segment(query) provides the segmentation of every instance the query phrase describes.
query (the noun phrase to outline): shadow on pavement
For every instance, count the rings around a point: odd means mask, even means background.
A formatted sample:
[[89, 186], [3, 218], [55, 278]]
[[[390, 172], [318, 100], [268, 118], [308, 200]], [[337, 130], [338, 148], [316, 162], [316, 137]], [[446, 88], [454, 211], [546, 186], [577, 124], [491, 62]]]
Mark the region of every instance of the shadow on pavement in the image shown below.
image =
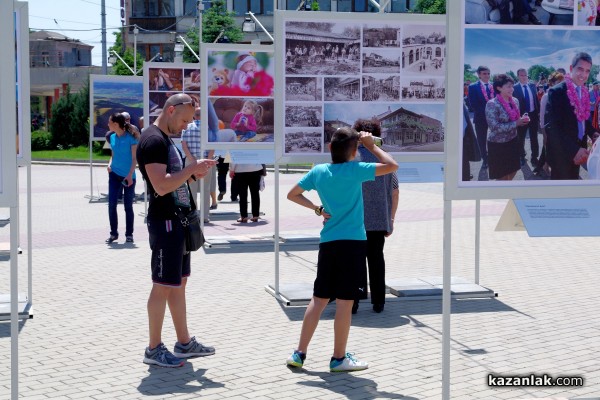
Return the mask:
[[401, 394], [382, 391], [377, 390], [377, 383], [370, 379], [362, 378], [352, 373], [343, 373], [313, 372], [300, 369], [295, 373], [303, 373], [307, 375], [320, 378], [323, 381], [302, 381], [297, 383], [300, 385], [319, 388], [329, 390], [337, 394], [344, 396], [348, 399], [393, 399], [418, 400], [418, 398], [410, 396], [405, 396]]
[[[192, 393], [199, 392], [204, 389], [215, 388], [220, 388], [226, 386], [222, 383], [213, 381], [205, 377], [206, 369], [199, 369], [194, 371], [192, 362], [187, 361], [181, 368], [163, 368], [155, 366], [149, 366], [148, 371], [148, 375], [142, 379], [137, 389], [141, 393], [145, 395], [169, 395], [179, 393]], [[198, 384], [191, 385], [192, 382], [197, 382]]]
[[[10, 319], [5, 321], [0, 321], [0, 338], [4, 338], [11, 337], [11, 323]], [[18, 324], [18, 331], [21, 332], [27, 320], [20, 320]]]

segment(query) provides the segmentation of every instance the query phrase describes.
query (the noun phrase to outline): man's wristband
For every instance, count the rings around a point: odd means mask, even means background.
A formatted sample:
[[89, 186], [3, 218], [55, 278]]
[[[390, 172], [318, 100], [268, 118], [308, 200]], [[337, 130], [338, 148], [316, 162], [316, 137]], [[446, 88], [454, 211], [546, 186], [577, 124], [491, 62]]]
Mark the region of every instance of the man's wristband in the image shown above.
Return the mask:
[[321, 216], [324, 208], [321, 204], [321, 206], [315, 207], [314, 211], [317, 216]]
[[193, 174], [189, 177], [192, 177], [190, 178], [194, 180], [192, 181], [197, 181], [197, 179], [195, 175]]

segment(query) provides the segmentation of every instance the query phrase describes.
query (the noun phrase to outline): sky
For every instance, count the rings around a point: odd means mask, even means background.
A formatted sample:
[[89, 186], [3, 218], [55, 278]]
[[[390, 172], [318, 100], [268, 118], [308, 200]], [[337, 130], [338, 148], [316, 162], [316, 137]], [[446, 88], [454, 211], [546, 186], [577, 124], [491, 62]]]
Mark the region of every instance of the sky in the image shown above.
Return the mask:
[[[48, 30], [57, 32], [74, 39], [78, 39], [83, 43], [93, 46], [92, 53], [92, 65], [102, 66], [101, 21], [101, 0], [29, 0], [29, 28], [35, 30]], [[107, 49], [114, 44], [114, 36], [112, 32], [116, 31], [121, 25], [120, 16], [120, 0], [105, 0], [106, 21], [107, 35], [106, 33]]]
[[519, 68], [527, 68], [536, 64], [557, 68], [562, 67], [568, 71], [573, 56], [580, 51], [588, 52], [591, 56], [594, 64], [600, 64], [600, 31], [571, 29], [557, 30], [533, 29], [529, 25], [527, 31], [519, 29], [465, 29], [465, 51], [464, 64], [470, 64], [474, 70], [480, 65], [485, 65], [491, 68], [492, 74], [503, 73], [510, 71], [516, 72]]

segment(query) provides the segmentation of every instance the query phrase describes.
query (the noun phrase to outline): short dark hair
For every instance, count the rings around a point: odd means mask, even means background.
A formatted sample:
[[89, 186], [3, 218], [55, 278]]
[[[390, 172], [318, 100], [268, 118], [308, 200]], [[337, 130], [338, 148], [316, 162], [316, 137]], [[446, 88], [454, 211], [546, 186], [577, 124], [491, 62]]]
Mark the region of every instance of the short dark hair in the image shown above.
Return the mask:
[[354, 122], [353, 129], [358, 132], [363, 131], [370, 132], [373, 136], [380, 137], [381, 135], [381, 129], [380, 122], [376, 119], [359, 119]]
[[490, 69], [486, 66], [480, 66], [477, 68], [477, 72], [478, 76], [482, 71], [488, 71], [489, 73]]
[[508, 75], [506, 74], [499, 74], [494, 77], [493, 81], [493, 85], [494, 91], [497, 95], [499, 92], [497, 88], [500, 87], [504, 86], [506, 83], [510, 82], [514, 84], [514, 79]]
[[339, 128], [333, 134], [331, 142], [331, 155], [333, 164], [347, 162], [351, 160], [353, 152], [357, 149], [359, 138], [358, 132], [351, 128], [347, 127]]
[[591, 64], [592, 64], [592, 58], [588, 53], [584, 52], [578, 52], [573, 58], [571, 64], [572, 67], [575, 67], [579, 61], [585, 61]]
[[109, 116], [110, 120], [111, 121], [118, 124], [120, 128], [126, 130], [126, 120], [125, 116], [118, 112], [113, 113]]

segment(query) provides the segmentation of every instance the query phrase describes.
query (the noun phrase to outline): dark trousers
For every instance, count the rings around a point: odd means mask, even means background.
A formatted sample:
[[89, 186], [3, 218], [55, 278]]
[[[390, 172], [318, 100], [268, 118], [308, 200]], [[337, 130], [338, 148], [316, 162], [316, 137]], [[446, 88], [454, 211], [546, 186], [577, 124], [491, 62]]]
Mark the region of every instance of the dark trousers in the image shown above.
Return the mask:
[[517, 128], [517, 130], [519, 141], [519, 149], [521, 157], [526, 157], [525, 144], [525, 140], [528, 130], [529, 132], [530, 143], [531, 151], [531, 157], [538, 158], [540, 154], [539, 147], [538, 135], [539, 119], [539, 113], [535, 112], [529, 113], [530, 121], [528, 125], [521, 127]]
[[231, 201], [236, 201], [238, 197], [239, 192], [237, 174], [231, 179], [230, 190]]
[[386, 287], [385, 282], [385, 261], [384, 257], [385, 231], [367, 231], [367, 256], [370, 291], [372, 304], [385, 304], [385, 291]]
[[134, 179], [132, 185], [126, 187], [122, 185], [122, 181], [126, 177], [122, 177], [113, 172], [109, 172], [109, 179], [108, 206], [110, 228], [110, 235], [114, 236], [118, 236], [118, 224], [117, 205], [119, 197], [123, 194], [123, 201], [126, 217], [126, 227], [125, 236], [133, 236], [134, 222], [133, 201], [135, 194], [135, 186], [136, 182]]
[[227, 192], [226, 187], [226, 179], [229, 168], [229, 163], [225, 163], [223, 162], [223, 158], [219, 158], [219, 161], [216, 167], [217, 167], [218, 175], [218, 187], [219, 193], [225, 193]]
[[252, 217], [259, 217], [260, 209], [260, 191], [259, 189], [260, 179], [262, 175], [262, 168], [261, 170], [250, 172], [245, 172], [235, 173], [235, 177], [239, 191], [239, 196], [240, 214], [242, 218], [248, 217], [248, 190], [250, 190]]
[[487, 121], [475, 121], [475, 129], [480, 150], [480, 153], [483, 161], [487, 162], [487, 138], [488, 126]]

